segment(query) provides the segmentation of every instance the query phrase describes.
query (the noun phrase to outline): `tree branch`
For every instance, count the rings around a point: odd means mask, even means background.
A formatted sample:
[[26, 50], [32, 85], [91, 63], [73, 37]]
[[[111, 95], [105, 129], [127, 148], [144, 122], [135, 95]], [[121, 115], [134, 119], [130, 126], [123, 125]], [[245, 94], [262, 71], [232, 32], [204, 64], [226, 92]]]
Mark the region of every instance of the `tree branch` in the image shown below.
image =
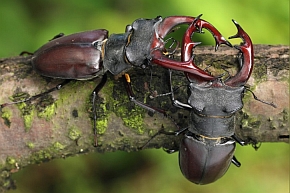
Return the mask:
[[[131, 69], [130, 73], [132, 80], [133, 88], [138, 100], [145, 102], [157, 108], [165, 109], [172, 118], [167, 118], [159, 114], [153, 115], [129, 102], [122, 79], [118, 79], [109, 74], [109, 80], [99, 94], [97, 108], [98, 148], [93, 147], [93, 129], [90, 97], [93, 89], [99, 82], [100, 78], [89, 81], [73, 81], [60, 90], [35, 101], [29, 102], [27, 104], [11, 105], [1, 109], [0, 129], [0, 185], [3, 190], [13, 186], [10, 174], [30, 164], [41, 163], [56, 158], [60, 158], [90, 152], [105, 152], [118, 150], [129, 151], [135, 151], [142, 146], [159, 130], [163, 127], [169, 131], [177, 130], [176, 124], [181, 128], [186, 127], [188, 123], [188, 112], [173, 106], [169, 95], [156, 97], [150, 100], [150, 96], [169, 93], [168, 70], [153, 65], [152, 70]], [[288, 80], [289, 62], [289, 46], [280, 46], [255, 45], [255, 65], [253, 73], [248, 83], [251, 89], [259, 99], [275, 103], [277, 109], [255, 100], [250, 92], [246, 92], [244, 99], [244, 108], [237, 113], [236, 130], [237, 135], [247, 143], [255, 145], [259, 142], [289, 142], [289, 84]], [[27, 97], [27, 94], [34, 95], [53, 87], [63, 81], [54, 80], [37, 75], [29, 64], [30, 57], [19, 56], [10, 58], [0, 59], [0, 82], [1, 86], [0, 103], [11, 102], [10, 97]], [[197, 63], [213, 66], [223, 72], [228, 71], [232, 73], [234, 64], [237, 64], [236, 51], [226, 47], [222, 47], [215, 53], [211, 47], [197, 47], [195, 51]], [[173, 83], [176, 90], [176, 97], [180, 100], [186, 102], [188, 98], [187, 89], [188, 82], [182, 72], [173, 72]], [[146, 146], [146, 148], [174, 148], [178, 143], [178, 138], [171, 136], [159, 135]]]

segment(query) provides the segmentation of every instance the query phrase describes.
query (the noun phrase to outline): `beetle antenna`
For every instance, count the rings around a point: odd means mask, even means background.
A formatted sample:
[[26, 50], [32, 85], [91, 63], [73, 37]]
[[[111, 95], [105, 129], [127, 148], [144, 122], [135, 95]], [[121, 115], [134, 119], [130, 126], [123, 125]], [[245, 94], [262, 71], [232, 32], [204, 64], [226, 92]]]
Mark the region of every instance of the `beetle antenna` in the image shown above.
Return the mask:
[[248, 88], [245, 89], [250, 92], [254, 98], [256, 100], [263, 103], [271, 106], [275, 108], [277, 108], [277, 106], [272, 102], [268, 102], [260, 99], [255, 95], [253, 91], [252, 91]]

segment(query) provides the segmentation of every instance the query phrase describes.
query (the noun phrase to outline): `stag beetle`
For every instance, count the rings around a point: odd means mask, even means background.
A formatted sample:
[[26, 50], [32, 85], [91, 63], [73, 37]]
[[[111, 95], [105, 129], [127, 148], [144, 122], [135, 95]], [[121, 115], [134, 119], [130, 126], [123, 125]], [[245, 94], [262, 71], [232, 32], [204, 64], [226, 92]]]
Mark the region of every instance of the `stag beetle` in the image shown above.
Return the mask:
[[[160, 63], [169, 65], [174, 64], [183, 65], [189, 62], [177, 62], [167, 57], [169, 53], [165, 47], [167, 42], [165, 38], [177, 25], [184, 24], [190, 24], [194, 21], [195, 17], [179, 16], [172, 16], [163, 18], [159, 16], [154, 19], [137, 19], [131, 25], [127, 25], [125, 33], [117, 34], [113, 34], [108, 37], [108, 31], [104, 29], [82, 32], [65, 36], [62, 34], [56, 35], [55, 37], [32, 54], [31, 63], [34, 70], [38, 73], [43, 76], [54, 78], [64, 79], [67, 80], [53, 88], [45, 92], [26, 99], [25, 100], [2, 104], [0, 109], [8, 105], [35, 99], [48, 93], [59, 89], [71, 80], [86, 80], [95, 78], [99, 76], [103, 76], [102, 80], [96, 87], [92, 93], [92, 102], [94, 121], [94, 126], [95, 146], [97, 143], [96, 117], [95, 100], [96, 96], [105, 84], [107, 79], [106, 72], [108, 71], [114, 75], [120, 74], [134, 67], [144, 68], [152, 63]], [[212, 27], [209, 23], [200, 19], [206, 27]], [[188, 71], [194, 73], [195, 69]], [[220, 43], [225, 40], [219, 40]]]
[[[204, 71], [196, 74], [184, 72], [190, 83], [189, 85], [190, 95], [188, 101], [188, 105], [182, 105], [182, 103], [176, 101], [172, 94], [172, 99], [176, 106], [190, 108], [190, 112], [189, 125], [180, 145], [179, 152], [179, 161], [181, 170], [184, 176], [189, 180], [198, 184], [206, 184], [211, 183], [223, 176], [228, 169], [232, 161], [238, 166], [240, 166], [239, 162], [234, 158], [235, 144], [235, 139], [238, 139], [234, 136], [235, 130], [235, 113], [239, 110], [243, 108], [243, 104], [242, 99], [245, 88], [244, 86], [251, 74], [253, 67], [253, 48], [251, 40], [247, 33], [241, 27], [238, 23], [233, 21], [239, 33], [229, 38], [241, 38], [244, 42], [239, 46], [235, 46], [241, 53], [241, 69], [235, 76], [223, 81], [218, 77], [214, 77]], [[185, 34], [183, 41], [182, 56], [182, 60], [186, 61], [192, 56], [186, 52], [186, 49], [193, 48], [196, 44], [191, 42], [190, 36], [195, 32], [202, 29], [197, 19], [188, 29]]]
[[[189, 89], [190, 95], [188, 99], [188, 103], [182, 103], [175, 99], [173, 90], [171, 77], [172, 71], [169, 70], [171, 90], [171, 98], [174, 105], [180, 108], [185, 108], [190, 110], [190, 114], [188, 127], [175, 132], [167, 132], [163, 129], [153, 136], [150, 140], [159, 134], [178, 135], [183, 134], [182, 139], [177, 149], [167, 150], [171, 153], [179, 150], [179, 163], [181, 171], [186, 178], [190, 181], [197, 184], [206, 184], [214, 182], [223, 176], [229, 167], [231, 162], [239, 167], [241, 165], [234, 156], [235, 146], [237, 141], [241, 146], [245, 143], [235, 136], [235, 116], [236, 112], [243, 108], [243, 95], [246, 89], [245, 85], [251, 74], [253, 69], [253, 46], [249, 36], [236, 21], [232, 20], [238, 31], [236, 35], [229, 37], [229, 39], [236, 38], [241, 38], [243, 41], [240, 46], [233, 46], [240, 51], [238, 56], [240, 63], [240, 70], [235, 76], [222, 80], [222, 75], [214, 77], [194, 64], [192, 51], [199, 43], [192, 42], [191, 37], [195, 32], [200, 33], [204, 27], [211, 32], [216, 41], [215, 51], [222, 44], [232, 47], [232, 45], [226, 40], [220, 34], [213, 26], [199, 19], [201, 15], [193, 21], [184, 34], [181, 50], [181, 60], [183, 64], [173, 62], [169, 63], [162, 59], [160, 60], [153, 59], [153, 62], [166, 68], [183, 71], [189, 82]], [[253, 93], [255, 99], [259, 101], [275, 107], [274, 103], [268, 103], [259, 99], [258, 100]]]

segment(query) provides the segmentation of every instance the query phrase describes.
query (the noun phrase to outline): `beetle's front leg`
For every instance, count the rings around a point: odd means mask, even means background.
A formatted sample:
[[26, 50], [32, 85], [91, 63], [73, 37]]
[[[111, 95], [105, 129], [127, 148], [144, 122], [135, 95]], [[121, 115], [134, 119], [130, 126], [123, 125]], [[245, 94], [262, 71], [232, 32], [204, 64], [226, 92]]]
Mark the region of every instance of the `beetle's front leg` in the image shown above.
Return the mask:
[[52, 88], [46, 91], [30, 97], [19, 101], [16, 101], [8, 103], [0, 104], [0, 109], [1, 109], [7, 106], [20, 103], [25, 102], [32, 101], [44, 96], [54, 91], [59, 90], [64, 86], [70, 82], [71, 80], [72, 79], [68, 79], [66, 80]]

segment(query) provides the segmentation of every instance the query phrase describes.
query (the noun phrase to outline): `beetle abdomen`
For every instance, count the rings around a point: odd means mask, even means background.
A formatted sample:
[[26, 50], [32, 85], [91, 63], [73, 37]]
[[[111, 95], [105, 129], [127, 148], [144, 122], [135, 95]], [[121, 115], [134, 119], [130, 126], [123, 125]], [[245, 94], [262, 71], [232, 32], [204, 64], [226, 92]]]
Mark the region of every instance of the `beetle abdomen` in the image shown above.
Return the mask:
[[43, 46], [35, 52], [32, 58], [32, 64], [35, 71], [41, 75], [49, 77], [65, 79], [89, 79], [93, 78], [98, 75], [103, 68], [102, 49], [98, 46], [96, 42], [101, 42], [106, 39], [108, 35], [106, 30], [95, 30], [93, 31], [83, 32], [62, 37], [54, 39]]
[[46, 50], [39, 54], [35, 57], [33, 57], [32, 62], [33, 67], [37, 73], [44, 76], [56, 78], [67, 79], [82, 79], [93, 78], [93, 75], [99, 71], [100, 71], [102, 63], [101, 52], [97, 50], [93, 47], [89, 45], [81, 46], [77, 44], [72, 44], [70, 45], [60, 45], [51, 49]]
[[234, 154], [235, 146], [235, 142], [231, 140], [220, 141], [216, 139], [203, 139], [203, 141], [199, 140], [193, 136], [185, 135], [182, 141], [180, 146], [179, 157], [179, 162], [180, 168], [184, 176], [190, 181], [197, 184], [208, 184], [213, 182], [222, 177], [225, 173], [229, 167]]

